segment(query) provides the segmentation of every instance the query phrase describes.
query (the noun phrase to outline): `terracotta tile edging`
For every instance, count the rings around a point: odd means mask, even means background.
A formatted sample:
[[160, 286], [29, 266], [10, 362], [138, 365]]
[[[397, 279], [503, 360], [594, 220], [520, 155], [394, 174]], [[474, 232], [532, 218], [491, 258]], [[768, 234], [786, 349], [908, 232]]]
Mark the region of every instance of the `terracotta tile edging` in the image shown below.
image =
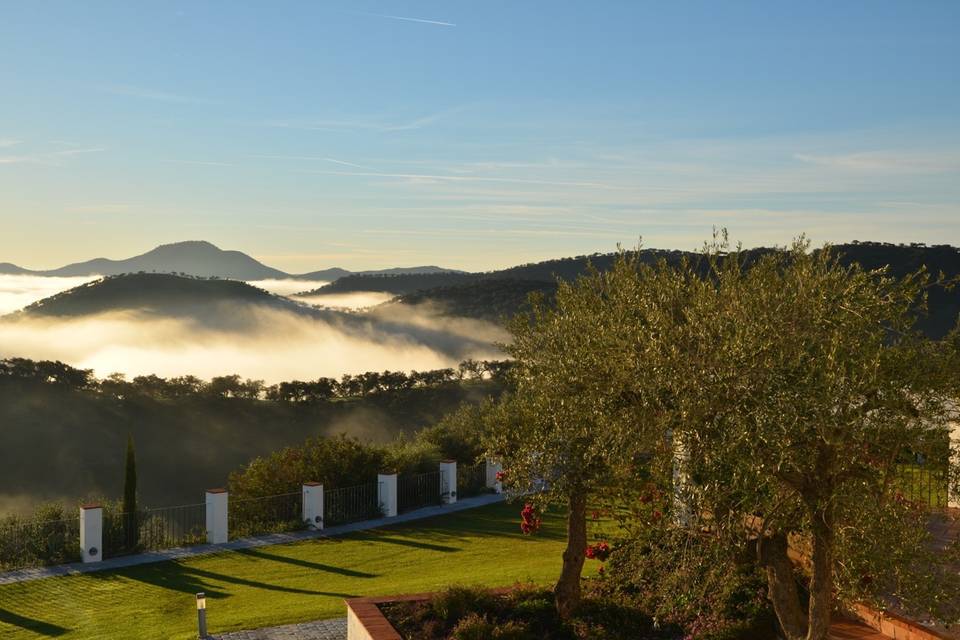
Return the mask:
[[[349, 598], [345, 600], [347, 609], [348, 629], [348, 640], [404, 640], [397, 630], [389, 622], [380, 609], [379, 605], [388, 603], [425, 601], [436, 595], [435, 591], [430, 593], [408, 594], [392, 596]], [[489, 589], [491, 593], [500, 595], [511, 592], [513, 587]]]
[[889, 611], [879, 611], [871, 607], [861, 604], [856, 604], [852, 612], [855, 617], [881, 634], [899, 640], [951, 640], [950, 636], [945, 635], [920, 623], [913, 620]]

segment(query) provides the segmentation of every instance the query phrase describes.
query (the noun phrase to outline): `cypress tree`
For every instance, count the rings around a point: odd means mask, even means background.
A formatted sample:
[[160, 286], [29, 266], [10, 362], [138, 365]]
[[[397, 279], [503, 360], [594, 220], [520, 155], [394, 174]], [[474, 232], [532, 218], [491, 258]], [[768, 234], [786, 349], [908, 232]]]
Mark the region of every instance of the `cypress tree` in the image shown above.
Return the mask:
[[135, 450], [132, 435], [128, 435], [125, 463], [125, 472], [122, 509], [123, 515], [124, 540], [128, 550], [134, 550], [139, 545], [139, 524], [137, 498], [137, 476]]

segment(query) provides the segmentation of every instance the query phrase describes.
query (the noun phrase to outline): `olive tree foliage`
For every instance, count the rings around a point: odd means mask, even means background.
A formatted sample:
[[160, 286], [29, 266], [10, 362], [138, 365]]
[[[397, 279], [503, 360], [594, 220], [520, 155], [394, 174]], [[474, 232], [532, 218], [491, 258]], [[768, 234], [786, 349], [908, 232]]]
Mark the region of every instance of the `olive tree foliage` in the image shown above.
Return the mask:
[[580, 579], [587, 541], [586, 520], [587, 503], [609, 488], [651, 445], [642, 426], [649, 422], [644, 415], [650, 405], [634, 383], [635, 376], [655, 376], [645, 365], [644, 351], [657, 342], [659, 329], [678, 305], [677, 293], [686, 290], [675, 281], [681, 274], [662, 265], [646, 266], [623, 253], [611, 270], [601, 273], [593, 270], [573, 283], [560, 282], [554, 306], [546, 306], [541, 299], [533, 299], [530, 313], [518, 316], [510, 327], [513, 339], [507, 349], [516, 362], [512, 370], [513, 392], [485, 411], [489, 443], [488, 455], [503, 462], [505, 488], [542, 508], [558, 502], [567, 508], [567, 546], [563, 556], [563, 568], [555, 590], [558, 612], [568, 617], [580, 601]]
[[[799, 240], [789, 250], [772, 252], [746, 264], [739, 252], [725, 253], [722, 243], [707, 247], [705, 277], [688, 279], [684, 307], [657, 354], [659, 410], [653, 412], [662, 433], [670, 431], [682, 439], [688, 452], [694, 513], [702, 514], [702, 524], [737, 545], [750, 538], [767, 573], [770, 597], [787, 640], [824, 640], [835, 605], [893, 597], [908, 607], [948, 620], [957, 618], [960, 599], [956, 576], [950, 576], [927, 546], [926, 510], [898, 492], [898, 462], [905, 451], [921, 451], [931, 441], [930, 432], [945, 433], [951, 410], [950, 398], [957, 375], [955, 349], [950, 342], [932, 343], [913, 328], [918, 313], [922, 312], [929, 276], [922, 272], [897, 280], [882, 272], [842, 266], [830, 249], [810, 253], [807, 241]], [[801, 550], [807, 558], [808, 601], [801, 600], [787, 546]]]

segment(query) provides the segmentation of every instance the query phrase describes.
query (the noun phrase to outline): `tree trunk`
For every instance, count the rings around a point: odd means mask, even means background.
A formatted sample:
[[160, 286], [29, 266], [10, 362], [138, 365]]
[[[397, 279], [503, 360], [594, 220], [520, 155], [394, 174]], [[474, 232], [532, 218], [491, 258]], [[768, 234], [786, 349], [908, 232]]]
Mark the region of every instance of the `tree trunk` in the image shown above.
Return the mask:
[[808, 621], [800, 602], [793, 565], [787, 554], [788, 544], [786, 533], [777, 533], [771, 536], [762, 537], [759, 542], [759, 552], [761, 564], [765, 567], [769, 596], [786, 640], [803, 640], [807, 639]]
[[827, 640], [833, 605], [833, 555], [834, 551], [833, 508], [828, 506], [812, 514], [812, 573], [810, 581], [810, 598], [808, 614], [809, 618], [808, 623], [809, 629], [808, 640]]
[[561, 574], [554, 590], [557, 610], [560, 617], [565, 620], [570, 618], [580, 602], [581, 596], [581, 575], [585, 557], [585, 551], [587, 543], [586, 524], [586, 494], [582, 492], [572, 492], [568, 499], [567, 540], [567, 546], [563, 554], [563, 564]]

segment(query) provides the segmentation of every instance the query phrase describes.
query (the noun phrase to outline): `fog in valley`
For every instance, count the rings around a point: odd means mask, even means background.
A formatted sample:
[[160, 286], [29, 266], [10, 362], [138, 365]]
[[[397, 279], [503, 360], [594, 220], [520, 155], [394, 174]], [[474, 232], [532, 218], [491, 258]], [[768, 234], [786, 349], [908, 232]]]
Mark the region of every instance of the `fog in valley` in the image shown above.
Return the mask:
[[[0, 274], [0, 316], [11, 313], [37, 301], [94, 280], [98, 280], [100, 276], [62, 277], [50, 277], [30, 275], [6, 275]], [[0, 356], [4, 353], [0, 349]]]
[[[93, 369], [99, 378], [118, 371], [131, 376], [152, 374], [169, 377], [191, 374], [205, 379], [233, 373], [271, 383], [296, 379], [304, 380], [383, 370], [426, 370], [454, 366], [465, 358], [490, 359], [503, 356], [493, 344], [507, 339], [503, 329], [484, 321], [446, 318], [429, 308], [393, 308], [389, 313], [374, 311], [368, 314], [331, 314], [318, 318], [257, 306], [221, 306], [213, 317], [157, 317], [135, 309], [74, 318], [8, 318], [0, 321], [0, 357], [60, 360], [76, 367]], [[0, 276], [0, 308], [9, 311], [90, 279]], [[372, 294], [361, 294], [358, 306], [369, 306]], [[336, 296], [339, 300], [324, 306], [347, 306], [343, 296]]]
[[247, 281], [250, 285], [266, 290], [271, 293], [283, 296], [291, 296], [295, 294], [315, 290], [330, 283], [326, 281], [312, 280], [276, 279], [259, 280]]
[[335, 293], [318, 295], [298, 296], [291, 296], [296, 300], [307, 304], [336, 309], [363, 309], [370, 308], [393, 299], [394, 294], [383, 292], [365, 292]]

